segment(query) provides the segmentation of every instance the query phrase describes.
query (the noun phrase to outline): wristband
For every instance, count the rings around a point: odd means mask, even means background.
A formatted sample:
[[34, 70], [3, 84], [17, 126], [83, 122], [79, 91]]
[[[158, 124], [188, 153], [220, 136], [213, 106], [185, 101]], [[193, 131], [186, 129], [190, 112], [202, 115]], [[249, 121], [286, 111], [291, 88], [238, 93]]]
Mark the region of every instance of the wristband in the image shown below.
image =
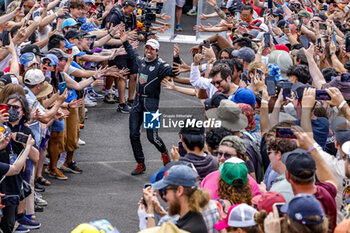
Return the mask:
[[146, 221], [148, 218], [155, 218], [155, 215], [153, 214], [146, 214], [145, 219], [146, 217]]
[[220, 8], [216, 5], [214, 8], [215, 11], [218, 12], [220, 11]]
[[311, 147], [307, 150], [308, 153], [309, 151], [309, 153], [315, 149], [315, 147], [313, 146]]
[[95, 82], [97, 79], [95, 76], [90, 76], [92, 77]]
[[344, 99], [338, 107], [339, 110], [341, 110], [341, 109], [346, 103], [346, 101]]
[[270, 103], [266, 100], [261, 100], [261, 103], [269, 104], [267, 103]]

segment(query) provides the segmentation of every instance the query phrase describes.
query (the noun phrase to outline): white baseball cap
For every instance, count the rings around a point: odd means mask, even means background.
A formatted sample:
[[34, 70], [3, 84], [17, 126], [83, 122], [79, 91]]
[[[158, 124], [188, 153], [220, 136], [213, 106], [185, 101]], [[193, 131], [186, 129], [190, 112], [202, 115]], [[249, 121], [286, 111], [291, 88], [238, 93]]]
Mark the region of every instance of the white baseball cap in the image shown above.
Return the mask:
[[151, 39], [147, 40], [147, 41], [145, 46], [149, 45], [150, 46], [154, 49], [159, 50], [159, 48], [160, 46], [158, 41], [154, 39]]
[[45, 80], [45, 77], [43, 73], [40, 69], [31, 69], [26, 72], [24, 79], [24, 83], [30, 85], [35, 85], [41, 83]]
[[350, 156], [350, 141], [345, 142], [342, 146], [342, 151], [349, 156]]

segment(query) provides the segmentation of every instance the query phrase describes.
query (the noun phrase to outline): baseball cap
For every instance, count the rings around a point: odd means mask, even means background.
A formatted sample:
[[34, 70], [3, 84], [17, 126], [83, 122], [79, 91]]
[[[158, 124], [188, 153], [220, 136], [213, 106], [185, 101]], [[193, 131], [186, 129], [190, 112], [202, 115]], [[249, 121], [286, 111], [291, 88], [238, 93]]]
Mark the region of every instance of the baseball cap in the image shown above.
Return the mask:
[[254, 91], [248, 88], [239, 88], [236, 92], [236, 93], [230, 96], [229, 99], [230, 100], [238, 104], [241, 103], [245, 103], [250, 105], [251, 106], [255, 106], [256, 99]]
[[25, 66], [28, 67], [29, 67], [34, 64], [39, 64], [39, 63], [36, 59], [36, 57], [34, 53], [28, 52], [29, 53], [25, 53], [20, 56], [20, 64]]
[[256, 224], [254, 216], [257, 211], [257, 210], [250, 206], [245, 203], [242, 203], [238, 204], [232, 205], [228, 211], [227, 218], [215, 224], [215, 229], [219, 231], [226, 228], [231, 227], [248, 227], [258, 225]]
[[[294, 176], [298, 178], [305, 179], [307, 179], [313, 176], [315, 172], [316, 168], [316, 166], [315, 162], [310, 153], [305, 150], [298, 148], [290, 152], [287, 152], [282, 155], [282, 161], [286, 166], [288, 172]], [[299, 174], [305, 171], [309, 171], [313, 174], [307, 176]]]
[[87, 38], [97, 38], [97, 36], [89, 33], [90, 32], [85, 31], [81, 31], [82, 35], [82, 37]]
[[68, 30], [65, 36], [65, 37], [67, 40], [73, 38], [77, 38], [84, 35], [85, 34], [81, 32], [76, 29], [71, 29], [69, 30]]
[[273, 191], [269, 191], [260, 195], [257, 195], [252, 198], [252, 204], [256, 205], [258, 210], [260, 211], [262, 210], [266, 210], [268, 214], [269, 213], [273, 211], [273, 204], [278, 203], [286, 203], [286, 201], [282, 194]]
[[147, 40], [147, 41], [145, 46], [149, 45], [150, 46], [154, 49], [159, 50], [159, 48], [160, 46], [158, 41], [154, 39], [151, 39]]
[[281, 50], [276, 50], [272, 51], [269, 57], [268, 62], [269, 63], [275, 64], [279, 66], [280, 68], [281, 74], [284, 79], [286, 79], [288, 78], [286, 74], [288, 70], [293, 64], [293, 62], [288, 52]]
[[175, 165], [165, 172], [164, 175], [163, 179], [153, 184], [152, 187], [157, 190], [163, 189], [167, 186], [171, 185], [189, 187], [195, 187], [197, 186], [196, 179], [198, 177], [198, 173], [189, 167], [185, 165]]
[[[246, 165], [244, 161], [236, 157], [233, 157], [227, 160], [219, 167], [220, 175], [223, 181], [229, 185], [237, 187], [241, 187], [241, 186], [245, 185], [248, 179], [247, 174], [248, 176], [248, 170]], [[239, 181], [241, 182], [236, 182]]]
[[256, 126], [257, 122], [256, 122], [254, 110], [252, 106], [248, 104], [244, 103], [239, 103], [238, 105], [244, 115], [247, 117], [248, 121], [248, 125], [245, 129], [248, 131], [250, 131], [256, 128]]
[[343, 152], [349, 156], [350, 156], [350, 140], [346, 142], [341, 146], [343, 147], [341, 147]]
[[62, 29], [66, 27], [72, 27], [78, 24], [73, 18], [67, 18], [69, 19], [65, 19], [62, 24]]
[[299, 10], [298, 16], [303, 17], [311, 18], [311, 14], [306, 10], [301, 10], [300, 12]]
[[19, 83], [18, 79], [16, 75], [11, 73], [7, 73], [3, 75], [0, 78], [0, 86], [2, 87], [10, 83], [12, 83], [19, 84]]
[[256, 29], [252, 29], [251, 31], [250, 29], [249, 35], [250, 35], [255, 38], [258, 36], [259, 32], [260, 31]]
[[27, 71], [24, 78], [24, 83], [30, 85], [35, 85], [41, 83], [45, 80], [45, 77], [43, 73], [40, 69], [31, 69]]
[[94, 31], [98, 30], [97, 29], [97, 28], [94, 24], [90, 23], [85, 23], [83, 24], [82, 24], [80, 29], [83, 31], [89, 32]]
[[28, 53], [34, 53], [35, 55], [42, 56], [42, 57], [46, 55], [42, 53], [41, 54], [40, 48], [36, 45], [33, 44], [29, 44], [25, 46], [21, 49], [21, 54]]
[[206, 110], [212, 108], [217, 108], [220, 104], [221, 100], [226, 99], [227, 99], [227, 96], [224, 94], [220, 92], [216, 93], [211, 97], [213, 98], [209, 98], [204, 101], [204, 105]]
[[243, 47], [238, 50], [234, 50], [232, 53], [232, 55], [238, 57], [244, 61], [248, 63], [249, 63], [253, 61], [255, 57], [255, 53], [254, 50], [248, 47]]
[[315, 88], [311, 85], [309, 84], [304, 84], [300, 82], [297, 82], [292, 85], [292, 90], [295, 96], [298, 100], [299, 101], [301, 101], [303, 97], [304, 89], [307, 88]]
[[222, 145], [228, 146], [234, 148], [235, 148], [236, 151], [242, 154], [245, 154], [246, 152], [246, 145], [243, 139], [242, 139], [237, 136], [229, 135], [230, 136], [225, 136], [220, 142], [219, 146]]
[[52, 54], [47, 54], [46, 56], [41, 59], [41, 63], [42, 62], [46, 59], [49, 59], [52, 64], [53, 62], [53, 65], [58, 65], [58, 59], [56, 55]]
[[346, 219], [346, 220], [341, 221], [336, 227], [334, 231], [334, 233], [348, 233], [350, 228], [350, 219]]
[[67, 54], [60, 49], [58, 48], [53, 48], [47, 52], [49, 53], [47, 54], [52, 54], [57, 55], [55, 56], [59, 59], [72, 57], [70, 56], [72, 55]]
[[162, 179], [164, 175], [164, 173], [170, 169], [172, 167], [176, 165], [185, 165], [191, 168], [196, 171], [196, 170], [193, 164], [189, 162], [185, 161], [170, 161], [166, 166], [161, 168], [158, 172], [155, 172], [155, 173], [151, 175], [150, 180], [151, 183], [154, 183]]
[[83, 233], [81, 232], [88, 233], [119, 233], [119, 232], [115, 227], [114, 228], [110, 222], [104, 219], [102, 220], [98, 220], [88, 223], [84, 223], [77, 226], [71, 233]]
[[[324, 220], [325, 215], [322, 207], [320, 201], [316, 199], [314, 195], [310, 194], [297, 194], [292, 200], [281, 207], [281, 212], [285, 213], [292, 219], [302, 224], [313, 225], [319, 224], [323, 222]], [[321, 220], [317, 222], [308, 220], [306, 219], [311, 216], [320, 216]]]
[[290, 51], [288, 47], [284, 44], [279, 44], [275, 45], [276, 50], [283, 50], [289, 53]]
[[45, 97], [53, 92], [53, 86], [51, 85], [46, 81], [45, 81], [42, 89], [39, 93], [35, 95], [37, 99]]

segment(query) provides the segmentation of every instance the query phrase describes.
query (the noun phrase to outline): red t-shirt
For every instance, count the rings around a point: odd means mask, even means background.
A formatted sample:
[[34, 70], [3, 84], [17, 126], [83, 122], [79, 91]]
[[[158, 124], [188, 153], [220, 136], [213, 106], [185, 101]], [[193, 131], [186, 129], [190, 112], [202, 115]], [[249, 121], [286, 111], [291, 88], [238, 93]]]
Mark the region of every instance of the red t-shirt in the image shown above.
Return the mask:
[[321, 203], [325, 213], [328, 218], [329, 222], [329, 233], [333, 232], [336, 226], [337, 216], [337, 209], [335, 199], [337, 192], [336, 188], [333, 184], [326, 182], [316, 182], [317, 190], [317, 191], [314, 195], [320, 202]]

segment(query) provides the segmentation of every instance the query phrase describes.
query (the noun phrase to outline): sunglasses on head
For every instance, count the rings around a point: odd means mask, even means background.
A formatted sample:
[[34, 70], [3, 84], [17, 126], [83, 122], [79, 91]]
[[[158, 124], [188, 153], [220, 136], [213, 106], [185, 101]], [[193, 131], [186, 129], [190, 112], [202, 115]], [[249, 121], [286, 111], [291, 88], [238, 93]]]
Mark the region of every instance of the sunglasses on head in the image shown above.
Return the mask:
[[15, 110], [18, 110], [22, 107], [20, 106], [14, 105], [8, 104], [7, 103], [7, 108], [10, 109], [11, 108]]
[[48, 60], [45, 60], [41, 63], [44, 65], [47, 65], [51, 67], [51, 66], [55, 65]]

